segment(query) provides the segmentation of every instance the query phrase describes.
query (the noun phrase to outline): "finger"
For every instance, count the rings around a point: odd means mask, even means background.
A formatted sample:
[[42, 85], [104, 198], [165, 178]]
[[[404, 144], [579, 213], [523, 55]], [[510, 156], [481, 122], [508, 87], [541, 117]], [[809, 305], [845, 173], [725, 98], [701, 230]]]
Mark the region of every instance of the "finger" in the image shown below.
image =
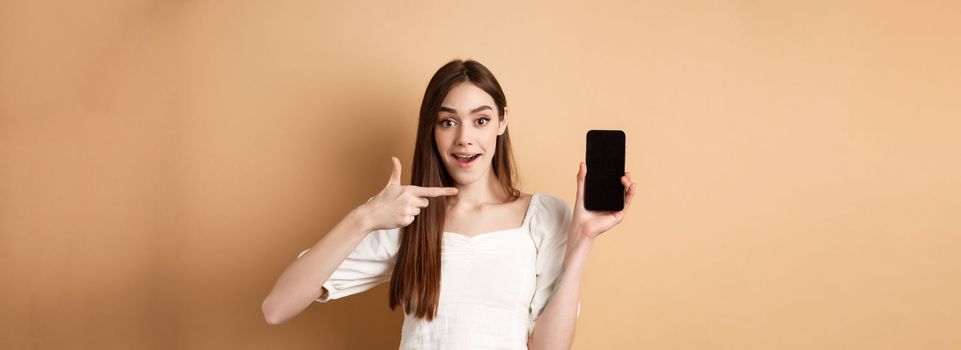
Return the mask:
[[420, 214], [420, 208], [414, 207], [410, 208], [407, 208], [406, 213], [407, 215], [411, 216], [415, 216]]
[[631, 183], [628, 188], [626, 193], [625, 202], [625, 209], [629, 207], [632, 201], [634, 195], [636, 191], [636, 183]]
[[391, 174], [388, 182], [388, 186], [392, 184], [401, 185], [401, 164], [398, 158], [392, 157], [392, 161], [393, 165]]
[[577, 184], [577, 189], [576, 206], [582, 207], [583, 203], [584, 188], [584, 184], [586, 176], [587, 171], [586, 166], [584, 162], [579, 162], [579, 170], [576, 178]]
[[419, 208], [426, 208], [429, 204], [429, 200], [426, 198], [419, 197], [414, 200], [417, 202], [413, 205]]
[[631, 177], [631, 173], [630, 172], [626, 172], [625, 175], [630, 182], [634, 182], [633, 181]]
[[581, 193], [583, 192], [583, 187], [586, 177], [587, 170], [584, 162], [580, 162], [579, 165], [579, 170], [576, 178], [578, 186], [578, 192]]
[[455, 187], [428, 187], [410, 186], [410, 190], [411, 190], [413, 194], [419, 197], [431, 197], [446, 196], [455, 195], [458, 193], [458, 189]]

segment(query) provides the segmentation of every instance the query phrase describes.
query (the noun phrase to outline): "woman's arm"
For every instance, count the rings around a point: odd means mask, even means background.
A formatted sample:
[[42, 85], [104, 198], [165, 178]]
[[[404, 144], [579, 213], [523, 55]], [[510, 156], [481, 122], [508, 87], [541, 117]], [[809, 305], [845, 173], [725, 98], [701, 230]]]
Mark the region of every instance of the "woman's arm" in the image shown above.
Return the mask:
[[577, 194], [570, 228], [567, 233], [566, 251], [560, 274], [554, 286], [555, 290], [549, 299], [544, 310], [535, 321], [534, 329], [528, 341], [528, 349], [568, 349], [572, 346], [576, 323], [580, 283], [584, 267], [594, 241], [598, 236], [622, 222], [631, 204], [637, 185], [632, 182], [630, 171], [620, 178], [625, 190], [624, 209], [616, 212], [587, 211], [583, 204], [584, 183], [587, 171], [585, 163], [581, 162], [577, 176]]
[[267, 324], [276, 325], [285, 322], [301, 312], [322, 294], [324, 284], [337, 268], [371, 231], [370, 223], [365, 219], [367, 207], [363, 204], [349, 213], [301, 257], [292, 262], [281, 275], [272, 290], [262, 303], [262, 310]]
[[564, 260], [561, 271], [555, 284], [553, 293], [543, 311], [536, 320], [534, 329], [528, 341], [528, 348], [532, 350], [547, 349], [571, 349], [575, 332], [580, 284], [582, 273], [594, 241], [577, 232], [578, 228], [573, 224], [568, 233], [569, 239]]
[[323, 286], [350, 254], [373, 230], [404, 227], [412, 223], [421, 210], [428, 206], [430, 197], [457, 195], [457, 187], [422, 187], [410, 185], [401, 185], [401, 164], [398, 158], [392, 157], [393, 169], [387, 185], [366, 203], [353, 210], [335, 226], [307, 252], [288, 266], [262, 304], [262, 311], [267, 322], [273, 325], [282, 323], [300, 313], [323, 293]]

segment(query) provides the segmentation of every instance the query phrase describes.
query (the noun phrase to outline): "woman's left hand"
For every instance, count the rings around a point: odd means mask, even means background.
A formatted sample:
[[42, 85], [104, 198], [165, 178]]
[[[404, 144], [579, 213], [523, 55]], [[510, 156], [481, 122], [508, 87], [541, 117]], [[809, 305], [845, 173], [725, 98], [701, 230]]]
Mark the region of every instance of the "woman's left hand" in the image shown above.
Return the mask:
[[585, 209], [583, 204], [584, 186], [587, 170], [584, 162], [580, 162], [579, 169], [577, 176], [577, 194], [575, 206], [573, 209], [572, 226], [574, 230], [585, 238], [592, 240], [602, 233], [607, 231], [623, 221], [625, 214], [629, 207], [636, 189], [636, 183], [632, 182], [630, 172], [626, 172], [621, 178], [621, 182], [625, 187], [624, 208], [620, 211], [615, 212], [609, 211], [589, 211]]

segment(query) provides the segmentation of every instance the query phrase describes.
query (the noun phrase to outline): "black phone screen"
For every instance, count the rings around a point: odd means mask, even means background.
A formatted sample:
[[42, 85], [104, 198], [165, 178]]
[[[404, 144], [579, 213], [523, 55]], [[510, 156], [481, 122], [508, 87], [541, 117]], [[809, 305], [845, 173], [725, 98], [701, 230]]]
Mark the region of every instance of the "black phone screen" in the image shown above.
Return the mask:
[[586, 162], [587, 172], [585, 180], [584, 206], [586, 210], [599, 211], [621, 211], [624, 206], [624, 187], [620, 179], [625, 173], [625, 133], [620, 130], [588, 130], [586, 140]]

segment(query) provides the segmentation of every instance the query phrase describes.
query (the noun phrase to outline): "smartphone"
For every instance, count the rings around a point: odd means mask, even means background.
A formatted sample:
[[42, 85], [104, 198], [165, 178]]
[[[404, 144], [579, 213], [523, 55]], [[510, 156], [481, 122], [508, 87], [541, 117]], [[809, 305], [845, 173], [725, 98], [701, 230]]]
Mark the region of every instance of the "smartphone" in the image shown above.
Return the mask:
[[623, 211], [625, 190], [620, 178], [625, 175], [625, 158], [626, 136], [622, 130], [588, 130], [586, 137], [586, 163], [587, 171], [584, 188], [584, 206], [586, 210], [597, 211]]

